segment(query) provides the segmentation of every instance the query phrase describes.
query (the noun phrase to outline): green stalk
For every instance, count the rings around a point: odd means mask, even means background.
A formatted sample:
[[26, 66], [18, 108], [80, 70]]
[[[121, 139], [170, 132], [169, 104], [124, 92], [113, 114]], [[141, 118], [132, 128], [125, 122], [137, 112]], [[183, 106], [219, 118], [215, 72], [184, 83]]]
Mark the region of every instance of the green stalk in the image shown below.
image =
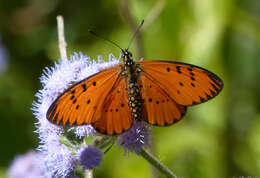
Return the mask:
[[156, 168], [162, 173], [166, 175], [168, 177], [173, 178], [177, 178], [177, 176], [167, 167], [156, 158], [156, 157], [146, 150], [142, 148], [142, 152], [141, 150], [140, 155]]

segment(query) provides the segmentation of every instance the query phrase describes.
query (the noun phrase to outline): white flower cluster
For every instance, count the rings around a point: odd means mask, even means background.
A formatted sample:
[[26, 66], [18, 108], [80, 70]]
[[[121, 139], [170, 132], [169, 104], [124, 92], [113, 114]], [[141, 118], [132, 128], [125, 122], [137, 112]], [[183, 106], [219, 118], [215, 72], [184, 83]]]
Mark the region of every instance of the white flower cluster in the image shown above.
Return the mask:
[[[45, 177], [62, 177], [71, 176], [70, 174], [76, 166], [77, 159], [66, 146], [60, 143], [60, 136], [64, 134], [64, 130], [63, 128], [50, 123], [46, 118], [46, 114], [48, 109], [52, 103], [56, 98], [73, 84], [82, 80], [87, 77], [92, 75], [106, 68], [119, 64], [119, 59], [116, 59], [111, 53], [109, 56], [109, 60], [110, 61], [106, 62], [99, 56], [97, 61], [92, 61], [90, 57], [86, 56], [81, 53], [74, 53], [74, 55], [70, 57], [70, 60], [62, 61], [55, 63], [54, 67], [46, 68], [43, 75], [40, 79], [43, 87], [35, 96], [39, 99], [33, 103], [33, 109], [34, 114], [37, 119], [36, 127], [37, 127], [36, 133], [40, 134], [39, 135], [40, 143], [38, 150], [44, 155], [42, 160], [40, 164], [42, 169], [45, 174]], [[78, 137], [82, 137], [91, 135], [94, 131], [91, 125], [86, 125], [72, 128]]]

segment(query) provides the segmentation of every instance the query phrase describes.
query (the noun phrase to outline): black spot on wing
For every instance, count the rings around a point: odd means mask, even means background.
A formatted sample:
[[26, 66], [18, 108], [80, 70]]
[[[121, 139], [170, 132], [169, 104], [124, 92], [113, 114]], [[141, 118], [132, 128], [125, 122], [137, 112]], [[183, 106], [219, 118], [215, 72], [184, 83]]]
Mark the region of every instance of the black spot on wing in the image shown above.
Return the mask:
[[203, 97], [199, 96], [200, 98], [201, 103], [206, 101]]
[[83, 91], [84, 93], [87, 89], [86, 84], [83, 84], [81, 85], [83, 89]]
[[181, 67], [180, 66], [176, 66], [176, 69], [179, 74], [183, 73], [181, 71]]
[[87, 103], [88, 105], [91, 101], [92, 100], [88, 99]]
[[73, 102], [73, 104], [75, 104], [77, 100], [78, 99], [74, 99]]
[[192, 71], [192, 68], [190, 67], [188, 68], [187, 69], [187, 70]]

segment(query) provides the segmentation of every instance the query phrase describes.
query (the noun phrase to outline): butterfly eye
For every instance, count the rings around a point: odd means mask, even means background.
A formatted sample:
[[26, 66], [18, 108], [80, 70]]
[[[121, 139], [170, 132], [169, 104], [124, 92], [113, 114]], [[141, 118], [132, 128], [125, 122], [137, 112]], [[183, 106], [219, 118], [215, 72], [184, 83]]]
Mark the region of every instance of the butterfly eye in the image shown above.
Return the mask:
[[123, 54], [122, 53], [120, 57], [123, 58], [126, 56]]
[[129, 56], [132, 57], [132, 53], [130, 52], [129, 51]]

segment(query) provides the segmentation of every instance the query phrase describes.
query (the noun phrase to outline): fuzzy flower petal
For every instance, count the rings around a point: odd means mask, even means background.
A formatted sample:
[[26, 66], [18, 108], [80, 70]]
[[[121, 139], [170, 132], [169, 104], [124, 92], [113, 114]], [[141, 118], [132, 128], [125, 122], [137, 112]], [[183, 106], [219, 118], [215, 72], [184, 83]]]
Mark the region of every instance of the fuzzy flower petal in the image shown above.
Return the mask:
[[61, 144], [59, 136], [55, 135], [50, 135], [46, 140], [45, 144], [40, 146], [41, 151], [45, 154], [45, 157], [42, 159], [44, 164], [43, 163], [42, 168], [46, 174], [50, 175], [54, 175], [57, 177], [65, 177], [73, 173], [73, 171], [76, 167], [77, 165], [77, 161], [75, 157], [74, 157], [72, 153], [65, 145]]
[[80, 153], [79, 162], [83, 167], [85, 169], [92, 169], [98, 167], [102, 159], [103, 152], [99, 149], [95, 148], [91, 146], [89, 146], [86, 148]]
[[8, 176], [11, 178], [32, 178], [44, 176], [38, 164], [40, 158], [41, 159], [43, 155], [34, 151], [29, 151], [29, 152], [23, 155], [20, 155], [16, 156], [9, 168], [7, 172]]
[[[72, 177], [74, 168], [77, 167], [78, 159], [67, 146], [63, 145], [60, 141], [60, 136], [62, 136], [65, 132], [64, 128], [50, 123], [46, 118], [46, 114], [48, 109], [54, 100], [62, 93], [72, 85], [108, 67], [110, 67], [120, 63], [121, 62], [112, 55], [109, 56], [109, 59], [106, 63], [99, 55], [97, 62], [89, 57], [80, 53], [74, 53], [74, 55], [70, 57], [70, 60], [60, 61], [50, 68], [46, 68], [43, 75], [40, 79], [43, 87], [35, 96], [39, 99], [33, 103], [33, 107], [32, 109], [34, 114], [37, 119], [36, 125], [37, 129], [35, 132], [39, 134], [40, 144], [37, 149], [45, 156], [41, 159], [42, 163], [41, 167], [46, 177]], [[87, 126], [74, 127], [73, 130], [78, 137], [88, 136], [94, 133], [94, 128], [90, 125], [85, 125]], [[79, 150], [75, 150], [76, 152]]]
[[149, 140], [149, 133], [148, 126], [145, 122], [141, 121], [138, 121], [134, 120], [134, 122], [131, 128], [127, 131], [123, 133], [119, 136], [118, 141], [119, 145], [123, 147], [125, 149], [126, 153], [127, 151], [134, 152], [137, 154], [139, 154], [140, 153], [143, 146], [149, 146], [148, 142]]

